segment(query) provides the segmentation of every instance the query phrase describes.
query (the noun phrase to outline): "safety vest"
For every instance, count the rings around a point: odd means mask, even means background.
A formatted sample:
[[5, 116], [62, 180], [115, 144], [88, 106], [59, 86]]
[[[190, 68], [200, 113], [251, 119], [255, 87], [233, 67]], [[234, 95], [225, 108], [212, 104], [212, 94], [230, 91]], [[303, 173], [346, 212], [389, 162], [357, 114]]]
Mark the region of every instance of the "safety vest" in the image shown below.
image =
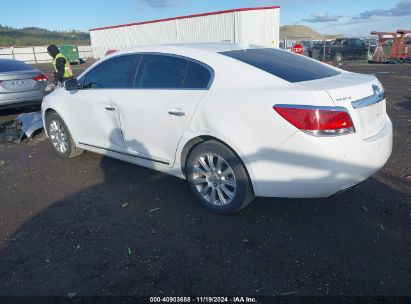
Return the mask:
[[65, 65], [65, 69], [64, 73], [63, 78], [68, 78], [73, 76], [72, 70], [69, 62], [65, 56], [60, 53], [58, 54], [57, 54], [53, 61], [53, 66], [55, 71], [57, 72], [56, 63], [58, 58], [64, 58], [66, 61]]

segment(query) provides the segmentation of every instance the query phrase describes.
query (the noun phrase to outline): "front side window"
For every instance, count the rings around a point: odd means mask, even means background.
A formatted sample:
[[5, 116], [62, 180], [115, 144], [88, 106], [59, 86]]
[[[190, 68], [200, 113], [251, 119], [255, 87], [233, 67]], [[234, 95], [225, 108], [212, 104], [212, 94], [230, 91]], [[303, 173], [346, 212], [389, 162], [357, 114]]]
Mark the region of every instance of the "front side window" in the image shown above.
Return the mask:
[[186, 59], [173, 56], [150, 54], [144, 54], [141, 60], [138, 70], [134, 86], [135, 88], [152, 89], [181, 89], [183, 86], [184, 78], [188, 65], [189, 61]]
[[87, 74], [84, 79], [83, 88], [90, 89], [123, 89], [129, 87], [129, 83], [130, 77], [134, 67], [134, 63], [139, 59], [140, 55], [124, 55], [126, 56], [121, 56], [110, 59], [98, 65], [89, 72]]
[[307, 81], [325, 78], [340, 74], [340, 72], [324, 64], [301, 55], [293, 54], [293, 53], [276, 49], [266, 48], [259, 49], [251, 49], [222, 52], [221, 54], [238, 60], [292, 83]]

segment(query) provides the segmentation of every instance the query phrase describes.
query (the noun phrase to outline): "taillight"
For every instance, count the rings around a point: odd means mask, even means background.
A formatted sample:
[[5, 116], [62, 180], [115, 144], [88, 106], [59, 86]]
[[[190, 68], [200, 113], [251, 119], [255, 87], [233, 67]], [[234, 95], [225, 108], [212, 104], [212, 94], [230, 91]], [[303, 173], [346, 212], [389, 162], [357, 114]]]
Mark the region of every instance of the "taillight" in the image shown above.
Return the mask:
[[44, 74], [42, 74], [33, 78], [32, 79], [36, 81], [46, 81], [48, 80], [48, 76]]
[[355, 133], [355, 129], [350, 116], [346, 109], [341, 107], [320, 107], [292, 105], [277, 105], [273, 107], [275, 111], [295, 127], [311, 135], [318, 136], [334, 136]]

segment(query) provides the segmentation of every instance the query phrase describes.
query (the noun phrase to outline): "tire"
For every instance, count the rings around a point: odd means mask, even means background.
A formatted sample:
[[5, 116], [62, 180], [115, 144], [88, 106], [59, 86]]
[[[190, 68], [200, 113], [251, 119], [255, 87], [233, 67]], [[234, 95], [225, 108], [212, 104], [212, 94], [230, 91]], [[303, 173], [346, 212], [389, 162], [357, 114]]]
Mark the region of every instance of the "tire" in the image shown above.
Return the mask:
[[80, 155], [84, 153], [84, 150], [77, 148], [65, 123], [57, 113], [53, 112], [46, 115], [46, 124], [47, 132], [49, 139], [54, 151], [62, 158], [73, 158]]
[[187, 159], [186, 166], [186, 175], [190, 189], [202, 206], [211, 211], [222, 214], [231, 214], [239, 211], [253, 201], [254, 195], [250, 179], [247, 173], [245, 166], [236, 154], [223, 144], [215, 140], [211, 140], [199, 144], [192, 150]]
[[339, 52], [335, 54], [334, 59], [334, 63], [336, 66], [341, 65], [343, 61], [343, 57], [342, 53], [339, 53]]

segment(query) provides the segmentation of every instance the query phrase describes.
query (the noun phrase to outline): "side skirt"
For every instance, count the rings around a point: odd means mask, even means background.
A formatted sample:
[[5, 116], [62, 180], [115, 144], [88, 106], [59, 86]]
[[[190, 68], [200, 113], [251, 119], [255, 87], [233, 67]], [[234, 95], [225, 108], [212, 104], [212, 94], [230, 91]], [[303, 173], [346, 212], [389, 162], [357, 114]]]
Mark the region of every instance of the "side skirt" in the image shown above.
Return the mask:
[[98, 147], [82, 143], [76, 143], [77, 147], [88, 151], [109, 157], [144, 167], [157, 171], [172, 175], [180, 178], [185, 179], [185, 177], [181, 169], [178, 169], [178, 166], [170, 167], [170, 164], [166, 162], [154, 160], [149, 158], [111, 150]]

